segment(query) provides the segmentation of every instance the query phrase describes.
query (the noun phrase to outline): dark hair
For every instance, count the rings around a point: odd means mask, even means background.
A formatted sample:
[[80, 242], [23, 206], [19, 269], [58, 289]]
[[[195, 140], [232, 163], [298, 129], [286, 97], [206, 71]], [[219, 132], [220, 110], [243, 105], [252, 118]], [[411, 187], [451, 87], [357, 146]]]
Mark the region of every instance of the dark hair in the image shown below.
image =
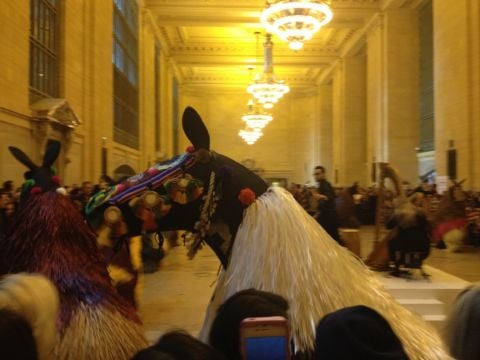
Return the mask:
[[164, 353], [157, 350], [153, 347], [149, 347], [149, 348], [144, 349], [135, 354], [134, 357], [130, 360], [175, 360], [175, 358], [169, 355]]
[[0, 350], [3, 358], [7, 359], [30, 360], [34, 360], [38, 359], [36, 344], [31, 327], [23, 317], [7, 309], [0, 309]]
[[388, 322], [376, 311], [363, 305], [359, 305], [338, 310], [327, 315], [320, 321], [317, 327], [314, 359], [332, 359], [341, 360], [360, 359], [379, 360], [383, 359], [398, 360], [409, 360], [399, 339], [392, 329]]
[[240, 351], [240, 323], [246, 318], [255, 317], [278, 316], [282, 316], [288, 319], [287, 312], [289, 307], [287, 301], [281, 296], [271, 293], [252, 289], [248, 289], [237, 293], [225, 301], [220, 307], [211, 328], [210, 335], [210, 344], [217, 349], [221, 351], [227, 358], [232, 360], [241, 358]]
[[14, 190], [13, 187], [13, 182], [12, 180], [8, 180], [3, 183], [3, 187], [6, 192], [10, 192], [10, 191]]
[[169, 355], [177, 360], [225, 360], [224, 356], [215, 349], [193, 337], [187, 333], [182, 331], [173, 331], [163, 335], [156, 343], [153, 348], [158, 351]]
[[325, 167], [321, 166], [317, 166], [316, 165], [315, 170], [320, 170], [325, 173], [326, 172]]

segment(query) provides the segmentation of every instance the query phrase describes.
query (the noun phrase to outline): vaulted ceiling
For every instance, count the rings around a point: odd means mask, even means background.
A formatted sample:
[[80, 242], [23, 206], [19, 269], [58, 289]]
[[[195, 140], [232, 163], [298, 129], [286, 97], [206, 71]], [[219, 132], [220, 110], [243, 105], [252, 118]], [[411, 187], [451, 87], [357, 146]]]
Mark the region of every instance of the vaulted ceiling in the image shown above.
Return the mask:
[[[264, 30], [259, 21], [260, 14], [265, 7], [265, 0], [145, 0], [146, 6], [153, 16], [158, 29], [162, 35], [167, 53], [172, 57], [183, 83], [192, 86], [231, 87], [244, 87], [249, 83], [254, 72], [261, 72], [263, 63], [263, 52]], [[359, 51], [358, 47], [365, 28], [386, 4], [396, 3], [395, 6], [402, 6], [414, 0], [333, 0], [331, 5], [334, 16], [333, 20], [316, 34], [313, 39], [305, 43], [304, 48], [297, 52], [291, 50], [286, 43], [274, 36], [274, 60], [275, 72], [279, 80], [286, 80], [289, 85], [295, 88], [306, 88], [315, 86], [319, 79], [326, 76], [336, 60], [347, 52]], [[262, 32], [258, 46], [255, 34], [258, 30]], [[256, 70], [248, 70], [254, 66]]]

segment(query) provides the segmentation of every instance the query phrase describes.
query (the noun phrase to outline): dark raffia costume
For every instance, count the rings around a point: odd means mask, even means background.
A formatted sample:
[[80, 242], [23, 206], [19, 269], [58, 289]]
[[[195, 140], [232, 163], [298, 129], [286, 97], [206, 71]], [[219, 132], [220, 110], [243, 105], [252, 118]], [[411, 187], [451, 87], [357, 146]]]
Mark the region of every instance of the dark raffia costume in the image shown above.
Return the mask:
[[54, 359], [96, 359], [127, 360], [140, 349], [146, 345], [139, 318], [134, 308], [122, 299], [111, 285], [105, 262], [97, 247], [95, 232], [91, 230], [66, 194], [65, 189], [61, 188], [52, 166], [60, 151], [60, 143], [53, 141], [49, 141], [42, 165], [38, 166], [20, 150], [13, 147], [9, 148], [13, 155], [23, 164], [29, 168], [22, 191], [20, 207], [12, 227], [0, 244], [2, 251], [0, 266], [0, 273], [36, 272], [46, 275], [57, 287], [60, 298], [60, 311], [57, 323], [59, 335]]

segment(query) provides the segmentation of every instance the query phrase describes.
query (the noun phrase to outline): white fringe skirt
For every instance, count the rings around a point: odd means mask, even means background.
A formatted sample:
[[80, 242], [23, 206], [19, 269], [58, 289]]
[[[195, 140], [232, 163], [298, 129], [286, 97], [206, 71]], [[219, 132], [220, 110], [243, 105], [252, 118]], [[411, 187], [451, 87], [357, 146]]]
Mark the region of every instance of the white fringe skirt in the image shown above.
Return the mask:
[[346, 249], [338, 245], [324, 230], [295, 200], [286, 190], [276, 187], [271, 188], [245, 211], [244, 219], [237, 233], [228, 269], [220, 275], [214, 297], [209, 307], [200, 337], [204, 340], [208, 340], [208, 334], [218, 306], [235, 293], [241, 290], [251, 288], [272, 292], [281, 295], [288, 300], [290, 307], [289, 313], [291, 333], [296, 352], [312, 350], [314, 346], [316, 325], [323, 316], [338, 309], [356, 305], [366, 305], [376, 310], [386, 318], [402, 342], [407, 353], [411, 359], [449, 359], [437, 332], [419, 317], [397, 303], [373, 273], [366, 267], [362, 261]]

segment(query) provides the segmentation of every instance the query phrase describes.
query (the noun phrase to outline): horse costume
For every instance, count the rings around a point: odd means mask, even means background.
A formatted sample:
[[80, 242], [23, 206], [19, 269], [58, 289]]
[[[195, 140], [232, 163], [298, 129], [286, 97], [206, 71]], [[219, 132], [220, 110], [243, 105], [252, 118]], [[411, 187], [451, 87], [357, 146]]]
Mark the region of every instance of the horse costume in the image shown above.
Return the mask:
[[65, 194], [65, 190], [59, 186], [59, 180], [52, 167], [61, 150], [59, 142], [49, 141], [42, 165], [37, 167], [21, 150], [14, 147], [9, 148], [16, 159], [29, 168], [22, 191], [20, 208], [14, 222], [5, 238], [1, 240], [2, 257], [0, 263], [0, 273], [37, 272], [47, 276], [56, 285], [60, 299], [60, 310], [57, 322], [58, 339], [52, 359], [92, 360], [97, 359], [128, 360], [140, 349], [148, 345], [143, 335], [140, 320], [134, 308], [120, 297], [110, 282], [105, 260], [98, 250], [95, 233], [90, 229], [72, 202]]
[[102, 226], [103, 218], [125, 222], [130, 233], [140, 230], [137, 221], [131, 221], [137, 202], [150, 207], [161, 231], [179, 229], [192, 231], [194, 235], [189, 245], [189, 255], [193, 256], [204, 242], [214, 250], [223, 266], [212, 301], [208, 309], [201, 337], [207, 340], [210, 327], [218, 306], [230, 296], [243, 289], [252, 288], [276, 293], [286, 298], [290, 305], [290, 332], [296, 352], [310, 352], [314, 346], [316, 325], [323, 316], [340, 308], [361, 304], [374, 308], [388, 320], [399, 337], [411, 359], [444, 359], [448, 357], [437, 335], [424, 321], [397, 303], [384, 289], [380, 282], [359, 259], [337, 244], [309, 214], [282, 188], [268, 188], [262, 179], [235, 161], [211, 151], [209, 134], [198, 113], [188, 106], [183, 115], [183, 128], [194, 148], [170, 161], [155, 165], [141, 174], [96, 195], [87, 206], [87, 213], [92, 223]]

